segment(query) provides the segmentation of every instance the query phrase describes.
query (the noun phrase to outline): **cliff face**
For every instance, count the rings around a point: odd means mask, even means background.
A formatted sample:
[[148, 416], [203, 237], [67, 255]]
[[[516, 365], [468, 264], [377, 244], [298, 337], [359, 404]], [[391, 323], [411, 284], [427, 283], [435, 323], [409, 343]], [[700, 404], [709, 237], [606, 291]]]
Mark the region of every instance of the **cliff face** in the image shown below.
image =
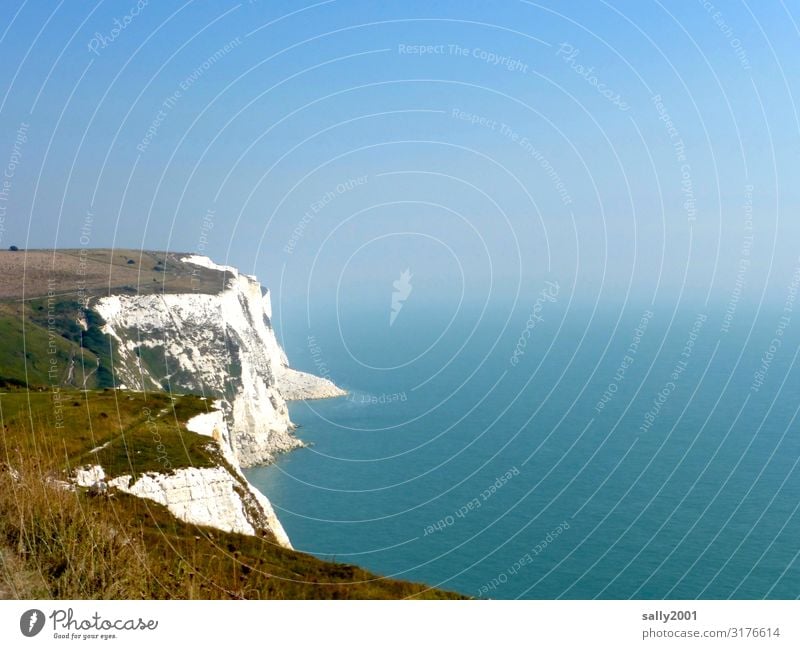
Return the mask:
[[205, 257], [192, 256], [181, 259], [183, 263], [220, 272], [221, 288], [219, 294], [169, 293], [150, 295], [115, 295], [98, 299], [93, 308], [105, 319], [104, 331], [117, 342], [117, 356], [114, 360], [114, 373], [119, 387], [137, 390], [152, 389], [199, 393], [220, 400], [230, 434], [230, 446], [239, 465], [245, 467], [272, 461], [277, 453], [290, 450], [302, 444], [291, 434], [292, 428], [285, 399], [325, 398], [345, 394], [329, 381], [291, 369], [272, 328], [270, 296], [254, 278], [229, 267], [218, 266]]
[[[251, 535], [264, 530], [271, 532], [282, 546], [292, 547], [267, 498], [250, 486], [240, 468], [271, 462], [277, 453], [287, 451], [303, 444], [293, 436], [286, 400], [336, 397], [345, 394], [330, 381], [291, 369], [272, 328], [270, 295], [255, 278], [230, 267], [218, 266], [205, 257], [191, 256], [180, 259], [183, 265], [219, 273], [220, 292], [114, 295], [98, 298], [90, 305], [104, 320], [103, 332], [116, 342], [112, 368], [117, 388], [198, 393], [215, 400], [215, 410], [187, 421], [188, 430], [214, 438], [225, 460], [219, 467], [205, 468], [185, 467], [166, 473], [146, 473], [135, 480], [130, 476], [116, 476], [106, 485], [165, 505], [174, 515], [188, 522]], [[101, 466], [92, 466], [79, 471], [75, 479], [79, 485], [92, 486], [105, 478]]]
[[195, 416], [187, 422], [187, 428], [191, 431], [211, 438], [221, 451], [222, 460], [217, 467], [184, 467], [175, 469], [167, 473], [149, 472], [134, 478], [130, 475], [121, 475], [109, 479], [102, 465], [91, 465], [80, 468], [75, 472], [74, 481], [78, 486], [94, 488], [113, 488], [128, 494], [156, 502], [164, 506], [179, 519], [192, 524], [211, 527], [224, 531], [254, 536], [266, 532], [272, 535], [280, 546], [291, 548], [291, 543], [267, 498], [249, 484], [238, 466], [229, 443], [230, 436], [223, 412], [217, 409], [208, 413]]

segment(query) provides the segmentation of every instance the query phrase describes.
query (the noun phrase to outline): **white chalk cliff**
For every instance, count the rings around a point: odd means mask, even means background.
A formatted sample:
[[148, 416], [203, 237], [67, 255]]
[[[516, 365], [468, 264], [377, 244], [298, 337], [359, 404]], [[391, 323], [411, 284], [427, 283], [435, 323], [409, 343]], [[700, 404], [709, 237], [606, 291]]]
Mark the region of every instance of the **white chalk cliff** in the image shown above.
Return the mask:
[[101, 298], [92, 306], [105, 320], [104, 332], [116, 339], [118, 350], [113, 366], [119, 387], [136, 390], [153, 389], [203, 394], [221, 400], [231, 437], [231, 448], [241, 467], [271, 462], [277, 454], [302, 445], [291, 433], [294, 427], [289, 418], [286, 400], [325, 398], [346, 394], [328, 380], [291, 369], [272, 328], [270, 293], [263, 290], [257, 279], [227, 266], [218, 266], [205, 257], [192, 256], [181, 259], [185, 263], [199, 265], [228, 273], [227, 286], [217, 294], [188, 293], [145, 295], [114, 295]]
[[[97, 299], [91, 306], [106, 321], [103, 330], [115, 340], [114, 374], [118, 387], [136, 390], [168, 390], [179, 393], [192, 392], [216, 399], [218, 410], [196, 417], [187, 424], [190, 430], [213, 437], [231, 469], [223, 466], [209, 469], [185, 468], [162, 474], [147, 474], [132, 482], [130, 476], [115, 477], [107, 485], [164, 504], [174, 515], [188, 522], [248, 534], [269, 529], [283, 546], [291, 545], [267, 498], [248, 484], [240, 469], [273, 461], [277, 454], [303, 445], [294, 435], [285, 400], [327, 398], [346, 394], [330, 381], [292, 369], [272, 329], [270, 296], [253, 276], [246, 275], [231, 267], [216, 265], [207, 257], [191, 256], [181, 259], [182, 263], [219, 271], [221, 290], [217, 293], [168, 293], [145, 295], [112, 295]], [[97, 482], [97, 466], [76, 475], [77, 484]]]

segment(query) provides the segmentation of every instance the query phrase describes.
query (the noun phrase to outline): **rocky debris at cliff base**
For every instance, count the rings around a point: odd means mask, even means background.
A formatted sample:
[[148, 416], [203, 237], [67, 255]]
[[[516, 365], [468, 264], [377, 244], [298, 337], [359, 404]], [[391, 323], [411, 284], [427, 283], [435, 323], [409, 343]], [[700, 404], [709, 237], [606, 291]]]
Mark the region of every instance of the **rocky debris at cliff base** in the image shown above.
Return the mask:
[[277, 386], [285, 401], [325, 399], [346, 396], [347, 392], [338, 387], [330, 380], [287, 367], [282, 367], [277, 374]]

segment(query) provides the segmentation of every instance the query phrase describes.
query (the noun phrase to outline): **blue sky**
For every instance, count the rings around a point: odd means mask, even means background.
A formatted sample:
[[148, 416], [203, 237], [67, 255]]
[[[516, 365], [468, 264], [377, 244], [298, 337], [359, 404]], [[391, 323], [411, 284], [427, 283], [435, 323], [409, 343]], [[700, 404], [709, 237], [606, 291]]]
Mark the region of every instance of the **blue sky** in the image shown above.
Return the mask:
[[202, 252], [256, 274], [286, 303], [333, 298], [352, 303], [381, 299], [402, 270], [412, 269], [421, 302], [483, 301], [487, 295], [529, 302], [547, 280], [556, 280], [580, 302], [726, 303], [736, 284], [745, 239], [752, 235], [744, 296], [781, 303], [798, 262], [800, 231], [797, 173], [800, 130], [797, 105], [800, 7], [797, 2], [476, 2], [246, 2], [242, 3], [28, 2], [9, 1], [0, 26], [2, 70], [0, 162], [15, 159], [0, 246], [79, 247], [86, 213], [93, 214], [90, 245]]

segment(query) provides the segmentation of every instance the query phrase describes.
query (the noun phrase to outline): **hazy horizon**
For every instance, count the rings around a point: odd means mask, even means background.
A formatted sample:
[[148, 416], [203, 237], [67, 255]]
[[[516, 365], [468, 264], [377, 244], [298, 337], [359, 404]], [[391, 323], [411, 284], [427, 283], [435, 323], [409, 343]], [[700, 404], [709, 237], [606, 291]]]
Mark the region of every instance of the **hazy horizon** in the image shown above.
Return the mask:
[[237, 5], [165, 7], [153, 3], [83, 6], [18, 6], [0, 37], [7, 64], [1, 74], [8, 90], [0, 101], [4, 130], [0, 151], [14, 165], [6, 192], [0, 246], [145, 248], [196, 252], [256, 274], [282, 300], [328, 300], [338, 287], [353, 295], [391, 292], [391, 282], [408, 267], [419, 284], [478, 303], [491, 292], [511, 301], [519, 286], [529, 302], [545, 280], [558, 281], [579, 302], [728, 303], [735, 290], [740, 303], [781, 303], [799, 261], [793, 242], [800, 237], [798, 190], [789, 173], [796, 161], [800, 124], [792, 96], [799, 80], [796, 66], [785, 66], [798, 32], [784, 5], [706, 7], [700, 2], [675, 7], [633, 2], [566, 7], [556, 3], [343, 3], [251, 3]]

